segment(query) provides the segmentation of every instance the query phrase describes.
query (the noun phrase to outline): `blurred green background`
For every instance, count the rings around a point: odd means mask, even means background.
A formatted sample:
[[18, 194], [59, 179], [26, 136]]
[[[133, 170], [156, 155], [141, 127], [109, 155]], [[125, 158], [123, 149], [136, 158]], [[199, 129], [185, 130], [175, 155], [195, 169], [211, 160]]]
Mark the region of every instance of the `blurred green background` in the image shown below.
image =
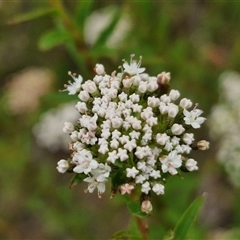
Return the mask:
[[[59, 91], [69, 78], [66, 72], [71, 71], [82, 75], [85, 80], [94, 76], [93, 70], [95, 63], [103, 63], [108, 73], [117, 69], [123, 59], [128, 60], [131, 53], [143, 56], [143, 66], [150, 75], [155, 75], [163, 71], [171, 71], [171, 86], [181, 92], [181, 96], [186, 97], [199, 104], [199, 108], [204, 110], [205, 118], [211, 113], [212, 106], [218, 102], [218, 79], [220, 74], [226, 70], [240, 71], [240, 1], [234, 1], [117, 1], [62, 1], [58, 0], [32, 1], [14, 1], [0, 0], [0, 124], [1, 128], [0, 149], [0, 239], [109, 239], [115, 231], [128, 228], [130, 217], [125, 205], [124, 198], [120, 196], [110, 200], [109, 191], [99, 200], [96, 194], [87, 194], [83, 192], [86, 184], [81, 184], [71, 189], [67, 188], [71, 176], [59, 174], [55, 168], [58, 160], [69, 155], [63, 148], [54, 145], [42, 146], [33, 133], [33, 129], [50, 109], [58, 107], [75, 99]], [[224, 170], [214, 159], [218, 148], [218, 143], [213, 141], [208, 134], [209, 130], [206, 123], [203, 130], [196, 132], [196, 138], [211, 141], [211, 147], [209, 151], [193, 153], [193, 157], [199, 162], [199, 171], [183, 175], [184, 179], [175, 177], [167, 183], [165, 196], [154, 197], [154, 210], [152, 216], [148, 218], [151, 239], [161, 239], [165, 232], [173, 227], [181, 215], [194, 198], [202, 193], [207, 191], [207, 199], [198, 220], [188, 233], [189, 239], [240, 239], [239, 189], [233, 186]], [[61, 116], [55, 119], [61, 125], [66, 119]], [[43, 130], [47, 135], [50, 130], [43, 126]], [[52, 112], [52, 116], [56, 116], [57, 112]]]

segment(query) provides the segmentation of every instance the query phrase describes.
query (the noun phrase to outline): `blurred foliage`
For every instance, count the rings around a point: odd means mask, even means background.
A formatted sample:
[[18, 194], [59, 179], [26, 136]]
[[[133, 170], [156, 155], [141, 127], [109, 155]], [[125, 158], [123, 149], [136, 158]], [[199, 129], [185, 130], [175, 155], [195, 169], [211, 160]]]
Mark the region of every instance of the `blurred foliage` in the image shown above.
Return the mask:
[[[1, 133], [0, 144], [1, 162], [0, 187], [1, 191], [0, 208], [0, 239], [109, 239], [112, 234], [118, 230], [127, 228], [130, 221], [130, 217], [124, 204], [124, 197], [119, 196], [109, 201], [107, 192], [102, 199], [97, 199], [97, 194], [83, 194], [84, 185], [68, 190], [68, 180], [56, 171], [56, 162], [65, 156], [64, 152], [51, 153], [37, 146], [32, 135], [32, 127], [39, 119], [41, 113], [64, 102], [73, 100], [68, 96], [56, 92], [62, 88], [68, 77], [66, 73], [70, 70], [80, 74], [86, 79], [92, 77], [95, 63], [103, 63], [107, 69], [116, 69], [122, 58], [126, 58], [132, 53], [143, 56], [143, 64], [153, 76], [165, 70], [171, 72], [173, 88], [177, 89], [185, 96], [200, 104], [200, 108], [205, 110], [205, 116], [209, 114], [213, 104], [217, 102], [217, 80], [220, 73], [226, 69], [240, 71], [240, 5], [238, 1], [206, 1], [202, 0], [188, 1], [110, 1], [62, 1], [58, 0], [40, 1], [11, 1], [1, 0], [0, 5], [0, 72], [1, 80], [0, 115]], [[208, 192], [204, 209], [198, 222], [194, 224], [187, 235], [189, 239], [219, 239], [215, 233], [220, 229], [231, 229], [239, 227], [240, 222], [239, 205], [237, 201], [239, 191], [230, 185], [222, 169], [213, 161], [217, 145], [212, 143], [211, 150], [206, 153], [196, 154], [195, 159], [200, 162], [200, 171], [188, 175], [183, 179], [173, 179], [167, 184], [165, 196], [154, 198], [155, 211], [148, 219], [151, 239], [161, 239], [169, 229], [173, 229], [181, 215], [195, 197], [204, 192]], [[52, 90], [42, 97], [40, 106], [31, 112], [14, 115], [8, 107], [6, 93], [13, 74], [29, 66], [46, 67], [54, 72], [57, 80], [53, 83]], [[86, 21], [91, 13], [112, 5], [116, 10], [112, 18], [92, 45], [86, 42], [84, 37]], [[129, 17], [130, 31], [126, 33], [125, 40], [114, 46], [107, 44], [113, 32], [117, 30], [117, 23], [126, 13]], [[234, 239], [239, 239], [239, 229], [229, 235]], [[199, 134], [199, 138], [208, 138], [206, 129]]]

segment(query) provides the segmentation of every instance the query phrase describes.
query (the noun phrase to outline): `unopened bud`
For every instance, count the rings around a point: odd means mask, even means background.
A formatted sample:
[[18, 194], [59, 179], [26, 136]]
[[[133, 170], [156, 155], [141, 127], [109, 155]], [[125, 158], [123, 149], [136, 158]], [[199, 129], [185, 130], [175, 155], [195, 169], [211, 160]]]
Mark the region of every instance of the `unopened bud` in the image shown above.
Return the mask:
[[159, 89], [160, 95], [161, 95], [165, 94], [169, 92], [169, 85], [170, 77], [170, 73], [163, 72], [157, 75], [157, 81]]
[[209, 149], [209, 144], [210, 144], [209, 142], [204, 140], [201, 140], [197, 142], [193, 142], [191, 145], [191, 148], [194, 150], [205, 150]]
[[141, 211], [147, 213], [147, 214], [151, 213], [151, 212], [153, 208], [151, 202], [148, 200], [144, 200], [141, 205]]
[[204, 140], [201, 140], [197, 142], [197, 148], [200, 150], [205, 150], [209, 149], [209, 142]]
[[95, 69], [94, 67], [95, 72], [99, 75], [104, 75], [105, 73], [105, 69], [103, 65], [101, 64], [96, 64]]

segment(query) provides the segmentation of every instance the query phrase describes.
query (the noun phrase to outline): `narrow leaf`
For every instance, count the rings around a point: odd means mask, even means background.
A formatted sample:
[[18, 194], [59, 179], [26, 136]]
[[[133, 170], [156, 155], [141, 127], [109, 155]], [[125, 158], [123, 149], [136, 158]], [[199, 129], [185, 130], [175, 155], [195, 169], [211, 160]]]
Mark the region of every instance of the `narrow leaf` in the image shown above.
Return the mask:
[[52, 8], [42, 8], [44, 9], [39, 9], [29, 12], [19, 15], [18, 15], [9, 21], [8, 20], [8, 24], [16, 24], [28, 21], [33, 20], [40, 17], [50, 14], [56, 13], [57, 12], [56, 9]]
[[129, 202], [127, 206], [131, 214], [135, 215], [135, 216], [143, 218], [144, 217], [148, 216], [147, 214], [141, 211], [140, 201], [138, 199], [137, 201]]
[[94, 2], [93, 0], [90, 0], [86, 1], [78, 1], [77, 4], [78, 4], [76, 8], [75, 15], [75, 22], [79, 28], [79, 29], [83, 29], [84, 24], [86, 19], [90, 14], [91, 9]]
[[183, 214], [177, 224], [174, 230], [174, 235], [173, 240], [176, 240], [185, 239], [188, 229], [189, 229], [195, 220], [205, 199], [205, 195], [202, 195], [195, 199], [188, 208]]
[[52, 30], [48, 32], [41, 36], [38, 44], [40, 49], [44, 51], [48, 50], [58, 45], [62, 44], [66, 42], [71, 39], [70, 38], [69, 35], [58, 30]]
[[129, 232], [124, 230], [116, 232], [113, 236], [112, 234], [111, 240], [121, 240], [119, 239], [124, 240], [128, 240], [130, 236], [129, 237]]
[[71, 180], [70, 179], [69, 188], [75, 187], [74, 186], [83, 181], [83, 180], [86, 176], [79, 174], [75, 174]]

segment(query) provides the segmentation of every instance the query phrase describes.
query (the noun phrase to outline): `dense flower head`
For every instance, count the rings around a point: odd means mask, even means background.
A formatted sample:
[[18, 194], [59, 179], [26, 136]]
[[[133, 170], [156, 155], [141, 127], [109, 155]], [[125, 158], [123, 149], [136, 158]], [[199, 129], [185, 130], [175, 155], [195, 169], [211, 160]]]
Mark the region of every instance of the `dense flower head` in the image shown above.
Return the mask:
[[[180, 92], [169, 88], [170, 74], [164, 72], [155, 77], [144, 73], [145, 68], [141, 68], [141, 57], [138, 62], [133, 59], [133, 54], [129, 64], [124, 60], [122, 72], [108, 75], [103, 65], [97, 64], [95, 68], [96, 75], [92, 79], [81, 83], [81, 77], [74, 77], [75, 82], [65, 86], [70, 95], [75, 91], [78, 96], [78, 101], [74, 108], [80, 113], [77, 122], [73, 124], [66, 122], [63, 127], [63, 132], [70, 134], [72, 157], [66, 160], [69, 164], [68, 172], [75, 172], [74, 180], [88, 182], [86, 192], [93, 192], [96, 188], [100, 197], [105, 190], [106, 181], [112, 181], [112, 196], [119, 191], [122, 194], [129, 194], [133, 191], [140, 191], [142, 201], [150, 198], [150, 193], [153, 192], [158, 195], [164, 194], [165, 184], [168, 177], [178, 174], [182, 171], [187, 172], [197, 170], [197, 162], [188, 156], [192, 149], [198, 149], [194, 136], [190, 131], [193, 128], [199, 128], [206, 118], [200, 117], [202, 111], [197, 109], [197, 105], [191, 109], [192, 103], [189, 99], [180, 98]], [[59, 172], [64, 172], [66, 164], [61, 160], [58, 167]], [[147, 212], [152, 208], [147, 206]], [[146, 208], [144, 203], [141, 207]]]

